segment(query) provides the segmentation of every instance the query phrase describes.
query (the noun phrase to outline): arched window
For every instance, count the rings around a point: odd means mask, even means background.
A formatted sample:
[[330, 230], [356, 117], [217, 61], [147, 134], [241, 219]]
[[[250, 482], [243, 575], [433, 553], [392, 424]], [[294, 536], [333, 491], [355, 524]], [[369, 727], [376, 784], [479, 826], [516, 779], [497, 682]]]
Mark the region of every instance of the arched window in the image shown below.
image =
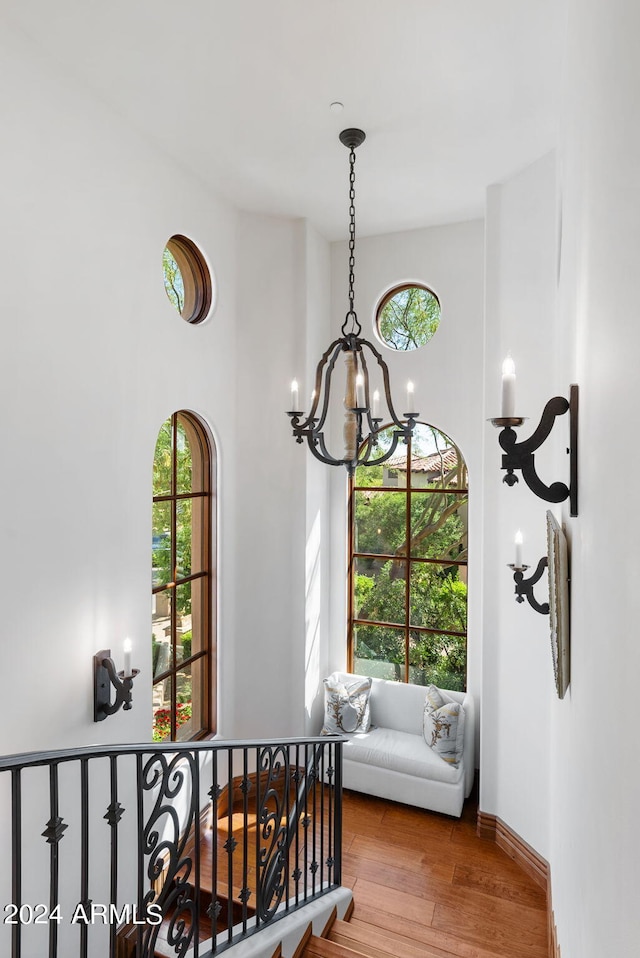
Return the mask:
[[191, 412], [181, 411], [172, 415], [161, 427], [155, 448], [153, 478], [152, 613], [153, 708], [153, 740], [184, 741], [214, 731], [215, 649], [213, 632], [215, 588], [212, 557], [215, 553], [212, 496], [215, 489], [214, 446], [202, 423]]
[[[357, 673], [425, 685], [432, 683], [444, 688], [465, 690], [466, 682], [468, 511], [467, 469], [461, 453], [448, 437], [430, 425], [418, 423], [410, 442], [381, 466], [361, 466], [355, 471], [350, 490], [350, 536], [348, 658], [350, 669]], [[383, 432], [380, 444], [388, 440]]]

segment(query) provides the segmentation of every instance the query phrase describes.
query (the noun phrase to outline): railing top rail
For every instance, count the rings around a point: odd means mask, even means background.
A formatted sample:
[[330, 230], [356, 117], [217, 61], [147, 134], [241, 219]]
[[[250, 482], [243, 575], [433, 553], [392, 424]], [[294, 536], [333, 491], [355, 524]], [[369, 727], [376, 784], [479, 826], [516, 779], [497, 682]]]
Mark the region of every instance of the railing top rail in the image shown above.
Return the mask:
[[5, 771], [67, 762], [76, 760], [104, 758], [116, 755], [139, 755], [160, 752], [172, 754], [205, 751], [217, 751], [233, 749], [248, 749], [270, 747], [317, 745], [328, 743], [342, 743], [347, 741], [347, 737], [340, 735], [324, 735], [320, 736], [246, 740], [209, 739], [187, 742], [161, 742], [106, 744], [98, 744], [65, 749], [36, 752], [19, 753], [0, 757], [0, 772]]

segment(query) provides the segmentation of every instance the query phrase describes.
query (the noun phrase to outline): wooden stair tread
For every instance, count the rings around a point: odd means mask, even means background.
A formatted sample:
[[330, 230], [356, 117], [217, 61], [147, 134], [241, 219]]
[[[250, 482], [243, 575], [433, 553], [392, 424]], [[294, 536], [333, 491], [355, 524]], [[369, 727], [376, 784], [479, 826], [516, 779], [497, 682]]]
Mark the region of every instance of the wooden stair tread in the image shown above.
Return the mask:
[[364, 953], [345, 946], [327, 939], [312, 935], [307, 944], [303, 954], [309, 958], [313, 955], [313, 958], [355, 958], [355, 956], [362, 956]]
[[383, 931], [375, 925], [360, 921], [349, 922], [337, 921], [330, 934], [330, 939], [362, 951], [370, 958], [377, 958], [390, 955], [394, 958], [452, 958], [452, 953], [439, 948], [425, 947], [424, 943], [410, 940], [400, 935], [387, 930]]
[[383, 929], [387, 933], [396, 935], [399, 939], [433, 949], [437, 955], [439, 948], [444, 956], [452, 955], [456, 958], [503, 958], [501, 953], [464, 940], [456, 936], [406, 918], [364, 907], [356, 903], [351, 922], [365, 924]]

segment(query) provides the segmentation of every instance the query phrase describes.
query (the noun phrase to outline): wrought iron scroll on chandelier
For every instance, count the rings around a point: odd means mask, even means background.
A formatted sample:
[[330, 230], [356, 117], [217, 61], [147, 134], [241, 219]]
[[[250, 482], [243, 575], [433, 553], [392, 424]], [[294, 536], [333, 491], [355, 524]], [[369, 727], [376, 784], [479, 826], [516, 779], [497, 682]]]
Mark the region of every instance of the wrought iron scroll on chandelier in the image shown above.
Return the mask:
[[[361, 336], [362, 329], [354, 308], [355, 230], [355, 150], [365, 140], [365, 134], [361, 129], [350, 128], [340, 132], [339, 139], [349, 150], [349, 217], [349, 308], [341, 328], [342, 336], [330, 344], [317, 365], [311, 409], [308, 417], [299, 408], [299, 388], [295, 379], [291, 387], [292, 410], [287, 412], [298, 444], [307, 439], [310, 450], [317, 459], [329, 465], [344, 465], [351, 476], [359, 465], [379, 465], [392, 456], [400, 440], [406, 444], [413, 431], [419, 413], [412, 411], [403, 412], [403, 420], [396, 414], [392, 400], [387, 365], [374, 345]], [[346, 369], [346, 386], [344, 400], [344, 455], [340, 458], [329, 453], [324, 432], [330, 407], [332, 379], [338, 359], [342, 354]], [[371, 364], [375, 358], [383, 386], [386, 415], [380, 416], [380, 395], [378, 389], [371, 392], [367, 353]], [[411, 410], [414, 388], [407, 384], [407, 404]], [[390, 446], [381, 447], [379, 438], [383, 429]]]

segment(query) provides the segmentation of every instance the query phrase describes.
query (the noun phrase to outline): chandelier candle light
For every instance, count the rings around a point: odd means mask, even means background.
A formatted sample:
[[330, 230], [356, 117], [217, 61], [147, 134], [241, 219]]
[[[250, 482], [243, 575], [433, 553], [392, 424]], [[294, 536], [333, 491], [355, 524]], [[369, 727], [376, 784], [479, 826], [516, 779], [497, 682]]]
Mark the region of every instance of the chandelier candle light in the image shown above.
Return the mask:
[[[291, 385], [291, 410], [286, 413], [290, 417], [294, 437], [299, 444], [306, 439], [313, 456], [328, 465], [344, 465], [351, 476], [359, 465], [379, 465], [392, 456], [400, 439], [405, 444], [413, 432], [419, 412], [414, 411], [413, 383], [407, 383], [407, 408], [401, 420], [396, 413], [391, 397], [388, 368], [376, 347], [361, 336], [362, 329], [354, 308], [355, 230], [355, 150], [365, 139], [365, 132], [351, 128], [340, 132], [339, 139], [349, 150], [349, 200], [349, 306], [341, 331], [343, 335], [330, 344], [318, 363], [309, 416], [299, 409], [299, 385], [295, 378]], [[324, 431], [329, 411], [332, 380], [338, 359], [342, 354], [345, 365], [346, 381], [344, 397], [344, 456], [334, 456], [328, 449]], [[380, 416], [381, 393], [377, 388], [370, 394], [370, 371], [367, 361], [367, 354], [373, 369], [375, 360], [386, 403], [386, 415]], [[383, 449], [378, 436], [384, 428], [386, 441]]]

